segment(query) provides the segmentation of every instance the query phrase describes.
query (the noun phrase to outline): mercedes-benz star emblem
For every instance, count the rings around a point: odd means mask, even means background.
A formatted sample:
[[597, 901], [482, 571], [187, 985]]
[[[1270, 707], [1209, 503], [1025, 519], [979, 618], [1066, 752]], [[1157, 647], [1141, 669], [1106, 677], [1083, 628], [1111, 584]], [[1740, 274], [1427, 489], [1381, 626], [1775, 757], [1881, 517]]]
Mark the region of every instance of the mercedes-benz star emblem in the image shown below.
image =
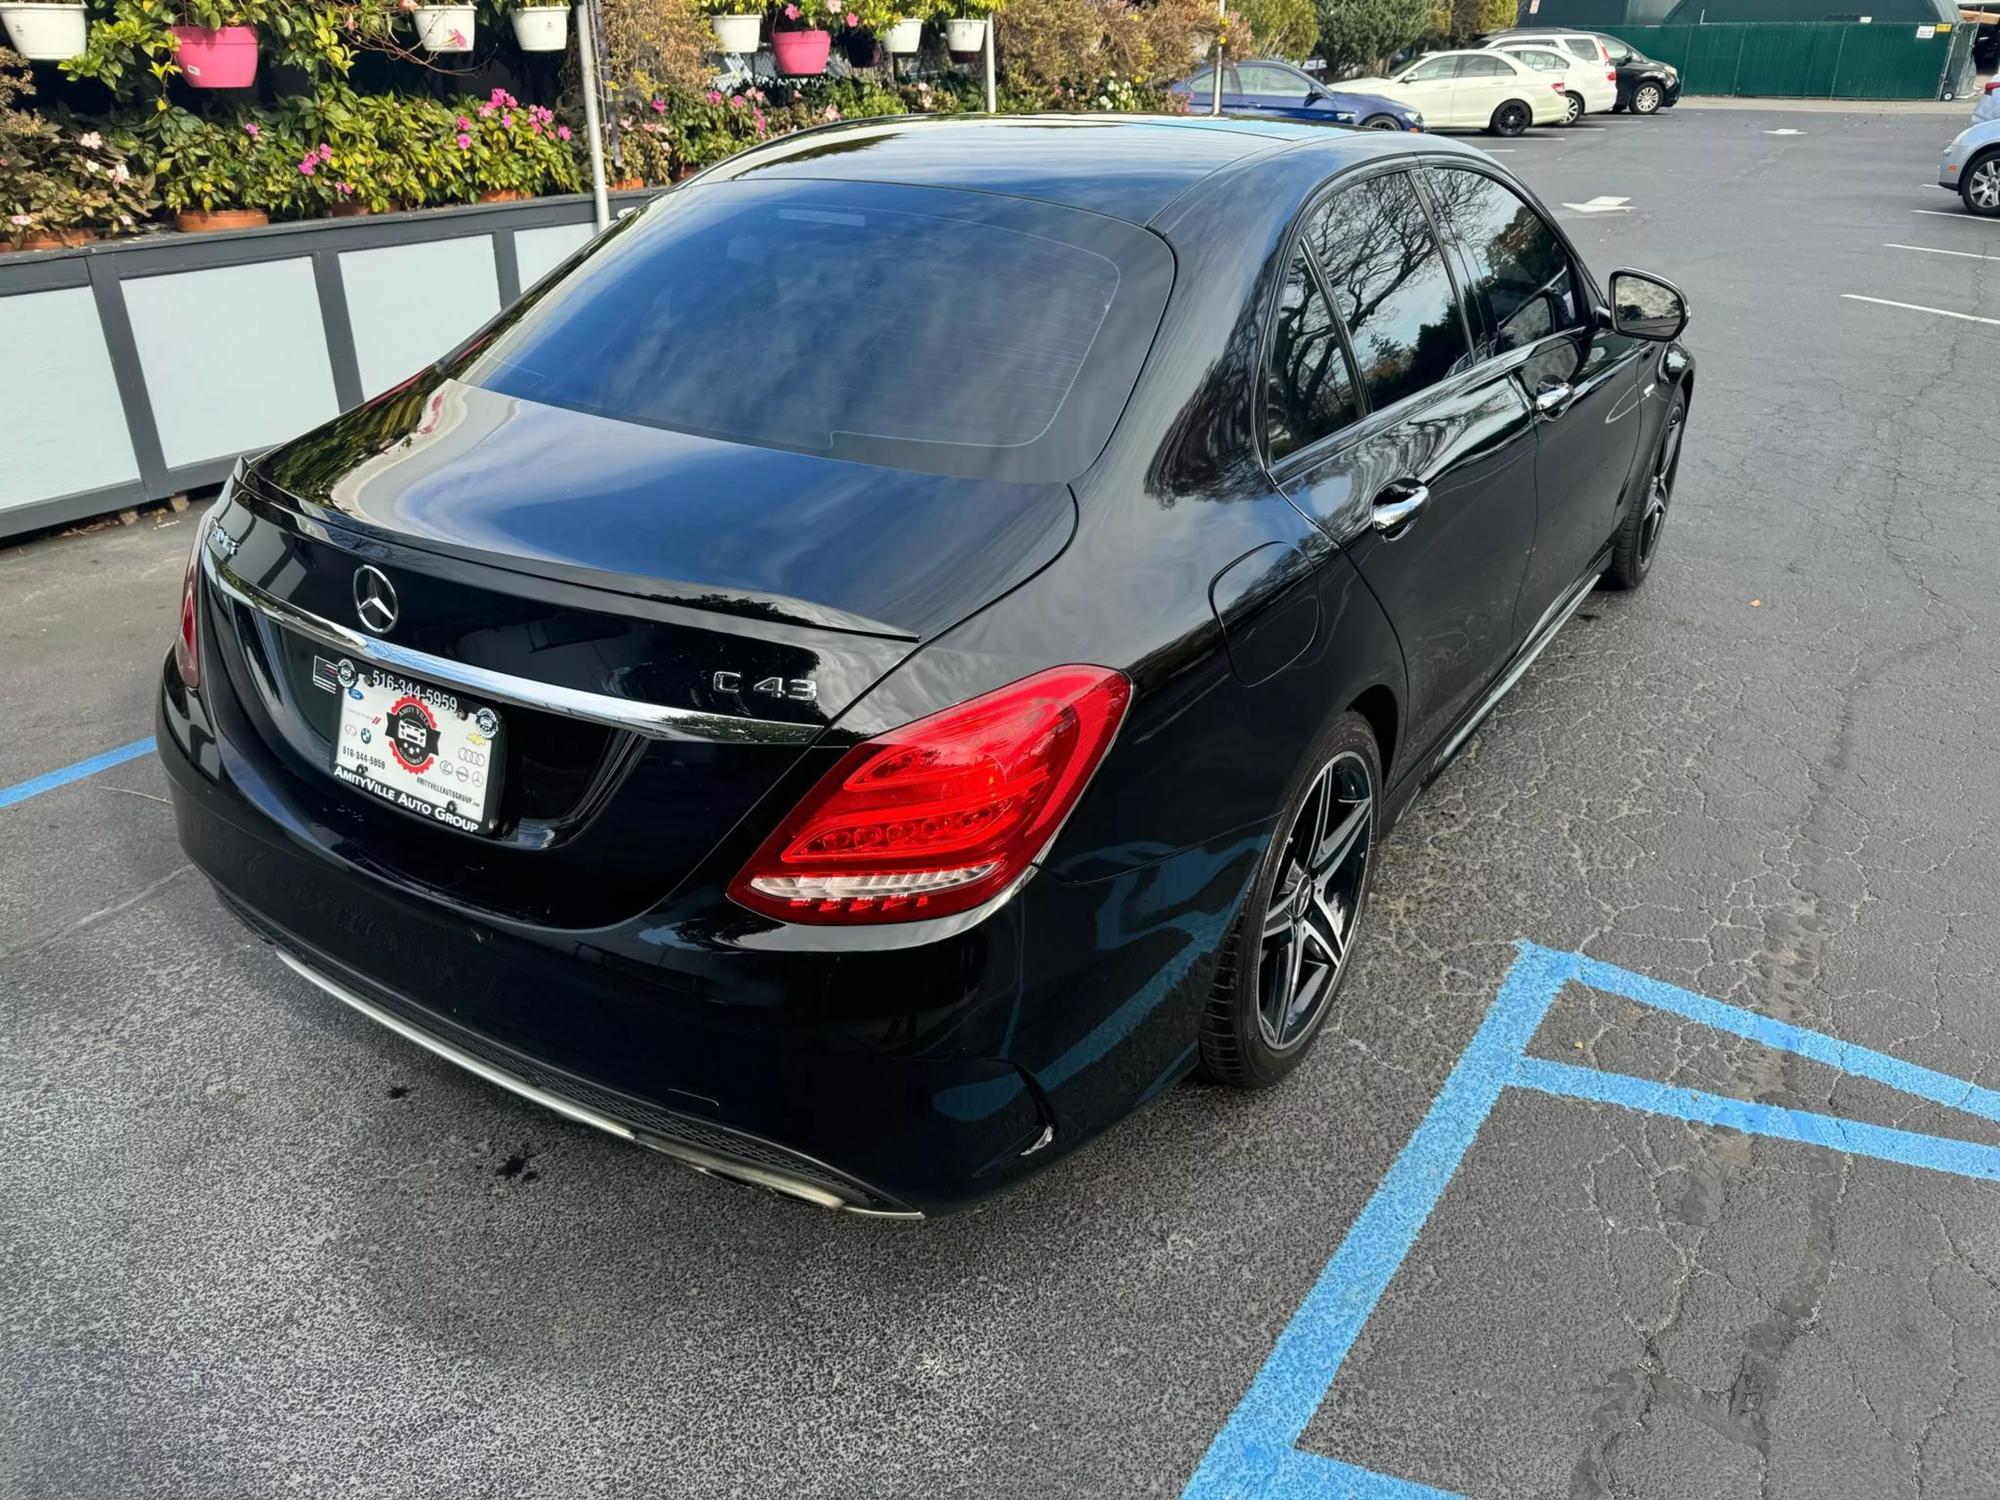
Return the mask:
[[386, 634], [395, 624], [398, 617], [398, 603], [395, 589], [387, 577], [373, 565], [364, 565], [357, 569], [353, 577], [353, 595], [358, 616], [364, 627], [377, 634]]

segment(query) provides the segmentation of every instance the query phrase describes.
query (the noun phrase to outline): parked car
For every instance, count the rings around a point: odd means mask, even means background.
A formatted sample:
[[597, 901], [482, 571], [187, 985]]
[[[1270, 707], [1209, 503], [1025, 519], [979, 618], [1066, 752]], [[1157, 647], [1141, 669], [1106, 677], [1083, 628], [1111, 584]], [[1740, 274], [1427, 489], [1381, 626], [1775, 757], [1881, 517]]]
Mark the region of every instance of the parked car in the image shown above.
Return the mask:
[[1971, 118], [1975, 124], [2000, 118], [2000, 79], [1987, 80], [1975, 98], [1975, 107]]
[[1536, 41], [1555, 44], [1584, 60], [1601, 60], [1608, 63], [1616, 75], [1616, 95], [1612, 111], [1650, 115], [1676, 104], [1681, 94], [1680, 77], [1676, 68], [1643, 55], [1623, 40], [1603, 33], [1565, 31], [1559, 28], [1508, 28], [1483, 35], [1482, 44], [1489, 46], [1498, 41]]
[[1992, 118], [1970, 125], [1951, 141], [1941, 156], [1938, 181], [1941, 187], [1958, 193], [1968, 212], [1985, 217], [2000, 217], [2000, 118]]
[[1423, 114], [1428, 129], [1483, 129], [1502, 136], [1516, 136], [1531, 125], [1561, 125], [1569, 115], [1567, 78], [1550, 76], [1505, 53], [1487, 50], [1456, 50], [1428, 54], [1392, 78], [1364, 78], [1348, 81], [1351, 88], [1405, 104]]
[[[1681, 294], [1641, 271], [1597, 280], [1536, 196], [1488, 157], [1456, 142], [1289, 122], [1072, 116], [872, 120], [809, 131], [738, 154], [623, 220], [438, 364], [240, 467], [198, 529], [157, 705], [180, 841], [226, 902], [296, 975], [408, 1041], [566, 1116], [702, 1169], [824, 1206], [913, 1217], [994, 1192], [1061, 1157], [1187, 1073], [1265, 1087], [1294, 1069], [1339, 1001], [1383, 836], [1598, 584], [1641, 585], [1661, 545], [1693, 383]], [[855, 321], [857, 300], [897, 299], [893, 329]]]
[[1567, 79], [1568, 112], [1565, 123], [1575, 124], [1588, 113], [1610, 113], [1617, 103], [1616, 72], [1605, 60], [1583, 61], [1568, 51], [1543, 42], [1503, 40], [1489, 44], [1490, 50], [1502, 51], [1538, 70]]
[[[1227, 113], [1336, 123], [1374, 129], [1420, 131], [1425, 127], [1421, 113], [1405, 104], [1369, 94], [1330, 89], [1299, 68], [1277, 59], [1258, 59], [1224, 65], [1222, 107]], [[1170, 87], [1172, 92], [1187, 99], [1190, 113], [1200, 114], [1212, 106], [1215, 72], [1211, 66]]]

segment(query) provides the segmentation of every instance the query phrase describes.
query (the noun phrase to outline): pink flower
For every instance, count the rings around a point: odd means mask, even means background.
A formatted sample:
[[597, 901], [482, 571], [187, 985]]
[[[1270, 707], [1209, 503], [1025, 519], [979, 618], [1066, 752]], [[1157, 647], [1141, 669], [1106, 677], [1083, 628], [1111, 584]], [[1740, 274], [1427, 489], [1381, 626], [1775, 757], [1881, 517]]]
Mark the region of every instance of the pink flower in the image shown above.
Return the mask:
[[112, 173], [114, 182], [122, 184], [128, 181], [130, 177], [130, 172], [124, 162], [118, 162]]
[[557, 132], [558, 138], [564, 142], [568, 142], [571, 138], [571, 130], [565, 125], [558, 127]]
[[455, 123], [458, 130], [463, 131], [469, 131], [472, 127], [472, 121], [467, 117], [461, 114], [456, 119]]
[[316, 157], [310, 155], [298, 163], [297, 169], [301, 175], [311, 176], [315, 174], [316, 168]]
[[18, 213], [11, 216], [9, 222], [18, 227], [27, 227], [33, 222], [30, 215], [23, 213]]
[[250, 122], [246, 122], [243, 126], [245, 133], [254, 139], [260, 135], [260, 127], [255, 121]]
[[788, 20], [797, 21], [800, 17], [800, 12], [799, 7], [795, 4], [787, 4], [784, 9], [784, 14]]
[[651, 101], [651, 108], [657, 113], [665, 114], [667, 108], [667, 102], [662, 98], [656, 98]]
[[129, 229], [133, 227], [134, 221], [132, 217], [128, 214], [120, 213], [119, 218], [121, 226]]
[[739, 110], [745, 107], [746, 100], [741, 95], [730, 97], [729, 104], [731, 108]]
[[850, 11], [846, 13], [844, 20], [847, 26], [851, 28], [859, 26], [859, 19], [857, 13]]
[[335, 184], [336, 193], [344, 199], [352, 195], [354, 188], [350, 182], [343, 180]]
[[510, 111], [502, 115], [502, 123], [505, 128], [511, 129], [513, 124], [514, 118], [513, 113]]
[[825, 5], [828, 12], [837, 14], [840, 10], [840, 0], [825, 0]]
[[323, 142], [317, 149], [318, 158], [324, 163], [330, 163], [333, 156], [333, 150], [329, 144]]
[[718, 104], [722, 102], [722, 96], [719, 91], [711, 89], [705, 96], [707, 102], [711, 104]]
[[760, 104], [766, 102], [766, 97], [762, 90], [753, 88], [748, 91], [748, 97]]
[[477, 113], [482, 118], [489, 118], [498, 112], [496, 106], [489, 102], [478, 106]]
[[463, 32], [455, 28], [449, 33], [448, 41], [451, 48], [455, 50], [466, 50], [468, 44]]
[[459, 132], [456, 137], [456, 142], [461, 150], [467, 150], [471, 147], [472, 141], [471, 135], [465, 132]]

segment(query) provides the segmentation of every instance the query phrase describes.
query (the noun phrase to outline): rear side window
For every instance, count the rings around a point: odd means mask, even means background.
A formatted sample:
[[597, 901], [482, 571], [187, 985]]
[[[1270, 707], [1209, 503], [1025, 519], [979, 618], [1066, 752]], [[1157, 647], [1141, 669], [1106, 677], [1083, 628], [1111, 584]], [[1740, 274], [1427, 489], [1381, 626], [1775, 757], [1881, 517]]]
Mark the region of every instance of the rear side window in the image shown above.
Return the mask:
[[1452, 56], [1431, 59], [1420, 64], [1403, 78], [1404, 82], [1439, 81], [1454, 78], [1460, 59]]
[[1497, 55], [1462, 58], [1458, 76], [1464, 78], [1511, 76], [1513, 72], [1507, 61]]
[[1414, 183], [1401, 172], [1371, 178], [1337, 194], [1308, 229], [1308, 238], [1333, 289], [1336, 310], [1347, 328], [1360, 380], [1372, 408], [1379, 409], [1445, 378], [1468, 361], [1469, 351], [1451, 278]]
[[1261, 95], [1282, 95], [1304, 97], [1311, 91], [1311, 85], [1301, 78], [1280, 67], [1255, 64], [1242, 64], [1239, 70], [1242, 92]]
[[721, 183], [668, 196], [538, 297], [457, 375], [492, 391], [612, 418], [740, 442], [973, 477], [1067, 480], [1089, 465], [1129, 394], [1171, 281], [1171, 258], [1153, 238], [1115, 221], [1043, 205], [935, 190], [865, 184], [788, 182], [764, 184]]
[[1275, 461], [1349, 424], [1356, 416], [1353, 381], [1335, 324], [1303, 255], [1295, 257], [1278, 305], [1266, 377], [1265, 425], [1270, 458]]
[[1466, 290], [1474, 327], [1480, 331], [1479, 355], [1484, 358], [1527, 345], [1578, 322], [1577, 287], [1568, 253], [1554, 231], [1528, 203], [1499, 180], [1467, 169], [1433, 168], [1428, 177], [1438, 214], [1448, 233], [1464, 247], [1470, 262], [1471, 281]]
[[1565, 47], [1578, 58], [1591, 61], [1597, 60], [1599, 56], [1598, 45], [1587, 38], [1569, 38], [1565, 40]]
[[1510, 54], [1517, 60], [1539, 71], [1548, 72], [1564, 72], [1567, 66], [1561, 57], [1545, 49], [1508, 49]]

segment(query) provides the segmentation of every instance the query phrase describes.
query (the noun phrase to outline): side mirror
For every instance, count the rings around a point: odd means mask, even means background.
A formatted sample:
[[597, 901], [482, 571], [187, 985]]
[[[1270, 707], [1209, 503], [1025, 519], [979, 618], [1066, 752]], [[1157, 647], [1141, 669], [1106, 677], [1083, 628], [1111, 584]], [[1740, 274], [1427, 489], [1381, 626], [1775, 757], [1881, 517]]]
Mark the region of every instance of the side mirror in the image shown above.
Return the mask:
[[1610, 276], [1611, 317], [1614, 330], [1624, 336], [1653, 341], [1669, 341], [1678, 337], [1690, 321], [1685, 295], [1669, 282], [1644, 272], [1633, 270], [1618, 270]]

